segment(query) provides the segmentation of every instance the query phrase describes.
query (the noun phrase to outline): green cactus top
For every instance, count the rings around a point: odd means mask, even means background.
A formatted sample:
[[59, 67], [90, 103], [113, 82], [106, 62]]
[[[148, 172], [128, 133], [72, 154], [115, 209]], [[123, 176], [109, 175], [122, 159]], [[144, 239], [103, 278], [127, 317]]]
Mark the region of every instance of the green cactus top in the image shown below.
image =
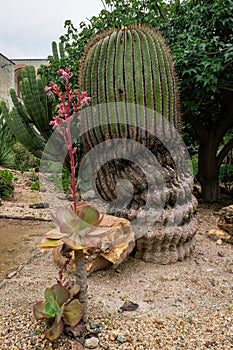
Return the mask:
[[177, 84], [177, 78], [170, 51], [162, 35], [155, 29], [147, 25], [133, 25], [133, 26], [116, 29], [107, 30], [96, 36], [86, 45], [80, 66], [79, 77], [79, 89], [87, 91], [88, 96], [92, 96], [93, 104], [104, 104], [114, 102], [126, 102], [130, 104], [144, 106], [154, 111], [154, 115], [160, 114], [180, 131], [180, 111], [179, 94]]

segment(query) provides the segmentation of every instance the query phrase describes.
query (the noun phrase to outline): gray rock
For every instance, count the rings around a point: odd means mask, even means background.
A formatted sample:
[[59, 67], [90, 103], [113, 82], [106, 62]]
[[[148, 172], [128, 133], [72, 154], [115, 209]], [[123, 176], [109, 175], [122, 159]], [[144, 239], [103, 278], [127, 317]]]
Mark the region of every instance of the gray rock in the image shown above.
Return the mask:
[[127, 337], [122, 333], [119, 333], [117, 337], [117, 341], [121, 343], [123, 343], [127, 341]]
[[84, 343], [84, 346], [89, 349], [94, 349], [98, 347], [99, 343], [99, 339], [95, 337], [91, 337], [91, 338], [86, 339]]
[[94, 190], [90, 190], [88, 191], [84, 194], [84, 198], [87, 200], [95, 199], [96, 197], [95, 191]]

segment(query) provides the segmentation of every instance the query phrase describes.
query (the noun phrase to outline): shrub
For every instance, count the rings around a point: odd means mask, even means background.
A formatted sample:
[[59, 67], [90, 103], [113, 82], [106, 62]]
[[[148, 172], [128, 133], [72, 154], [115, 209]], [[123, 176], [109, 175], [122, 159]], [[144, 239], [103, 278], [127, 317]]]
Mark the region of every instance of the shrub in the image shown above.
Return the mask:
[[6, 170], [0, 170], [0, 196], [7, 196], [11, 194], [14, 190], [14, 186], [13, 182], [14, 178], [13, 174], [10, 171]]

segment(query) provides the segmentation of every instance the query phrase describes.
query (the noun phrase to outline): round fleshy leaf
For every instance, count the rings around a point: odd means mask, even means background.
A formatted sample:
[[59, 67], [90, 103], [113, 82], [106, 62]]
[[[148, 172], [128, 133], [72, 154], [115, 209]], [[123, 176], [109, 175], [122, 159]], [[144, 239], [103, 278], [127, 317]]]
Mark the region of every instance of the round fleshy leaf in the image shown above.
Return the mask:
[[65, 236], [58, 230], [54, 229], [49, 231], [45, 234], [46, 239], [47, 238], [52, 239], [60, 239]]
[[47, 312], [46, 313], [45, 307], [46, 303], [41, 301], [39, 302], [37, 302], [33, 307], [33, 314], [36, 320], [45, 319], [51, 319], [52, 317], [52, 315]]
[[43, 238], [37, 245], [38, 248], [55, 248], [64, 244], [63, 243], [60, 239], [55, 240], [57, 239], [51, 239]]
[[75, 299], [69, 303], [69, 304], [65, 306], [63, 314], [63, 318], [64, 322], [72, 327], [73, 327], [78, 324], [82, 317], [83, 313], [83, 305], [76, 299]]
[[70, 297], [70, 292], [64, 287], [58, 284], [54, 285], [52, 288], [53, 292], [54, 291], [56, 298], [56, 300], [59, 305], [60, 306], [66, 302]]

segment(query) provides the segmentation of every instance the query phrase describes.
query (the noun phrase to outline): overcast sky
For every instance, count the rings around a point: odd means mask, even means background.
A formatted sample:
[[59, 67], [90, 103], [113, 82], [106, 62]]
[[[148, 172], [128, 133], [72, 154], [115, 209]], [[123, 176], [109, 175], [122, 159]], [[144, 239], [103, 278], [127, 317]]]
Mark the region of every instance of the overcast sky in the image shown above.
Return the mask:
[[103, 7], [101, 0], [15, 0], [0, 0], [1, 15], [0, 18], [0, 53], [11, 59], [16, 58], [47, 58], [51, 53], [51, 45], [52, 41], [58, 41], [59, 37], [65, 33], [64, 24], [67, 19], [71, 20], [77, 29], [81, 21], [86, 21], [86, 19], [98, 14]]

